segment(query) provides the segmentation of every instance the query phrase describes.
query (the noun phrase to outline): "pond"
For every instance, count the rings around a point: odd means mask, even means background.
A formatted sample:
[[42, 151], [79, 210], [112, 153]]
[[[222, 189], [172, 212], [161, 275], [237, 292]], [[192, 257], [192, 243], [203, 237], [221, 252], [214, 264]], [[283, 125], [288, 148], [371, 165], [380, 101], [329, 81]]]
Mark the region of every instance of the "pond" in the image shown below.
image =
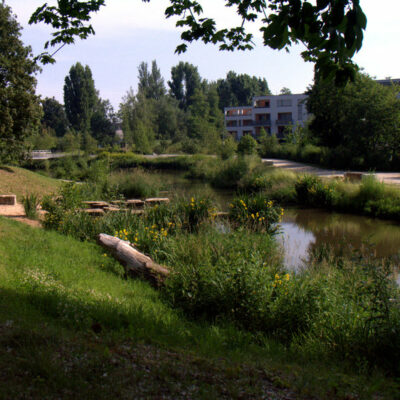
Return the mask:
[[285, 250], [285, 263], [289, 268], [296, 269], [301, 268], [308, 256], [309, 252], [328, 245], [336, 254], [349, 253], [360, 250], [368, 251], [381, 258], [392, 257], [400, 258], [400, 223], [375, 219], [348, 214], [332, 213], [316, 209], [286, 209], [282, 223], [282, 232], [279, 239]]
[[[281, 232], [278, 238], [284, 249], [286, 267], [293, 269], [298, 269], [302, 267], [310, 252], [324, 246], [329, 246], [337, 254], [361, 250], [369, 251], [382, 258], [393, 257], [400, 259], [400, 223], [347, 214], [333, 213], [317, 209], [302, 209], [288, 208], [285, 212], [281, 225]], [[207, 195], [212, 197], [216, 202], [219, 209], [223, 211], [227, 210], [233, 195], [232, 191], [214, 189], [207, 183], [185, 179], [182, 173], [161, 172], [156, 174], [161, 176], [169, 195], [203, 196]]]

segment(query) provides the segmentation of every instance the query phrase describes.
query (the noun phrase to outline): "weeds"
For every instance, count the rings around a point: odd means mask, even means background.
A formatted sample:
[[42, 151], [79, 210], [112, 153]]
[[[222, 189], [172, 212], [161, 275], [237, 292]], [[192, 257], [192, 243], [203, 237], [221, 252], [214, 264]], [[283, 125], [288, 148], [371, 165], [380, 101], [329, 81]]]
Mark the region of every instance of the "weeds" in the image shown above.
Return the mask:
[[40, 203], [40, 201], [37, 195], [33, 193], [28, 195], [27, 195], [22, 198], [22, 202], [24, 207], [25, 214], [28, 218], [33, 219], [37, 219], [38, 217], [38, 207]]

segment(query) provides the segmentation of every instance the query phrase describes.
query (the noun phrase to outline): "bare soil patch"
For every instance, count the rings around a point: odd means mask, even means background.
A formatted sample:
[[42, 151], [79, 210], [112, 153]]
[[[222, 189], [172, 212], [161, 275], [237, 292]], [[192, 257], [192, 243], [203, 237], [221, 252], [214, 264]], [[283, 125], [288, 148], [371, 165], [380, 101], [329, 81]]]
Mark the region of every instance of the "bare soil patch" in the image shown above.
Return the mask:
[[0, 208], [0, 215], [3, 216], [10, 218], [29, 225], [33, 227], [38, 227], [38, 228], [42, 227], [40, 221], [36, 220], [32, 220], [26, 217], [23, 205], [19, 203], [14, 204], [13, 206], [9, 205], [1, 205]]

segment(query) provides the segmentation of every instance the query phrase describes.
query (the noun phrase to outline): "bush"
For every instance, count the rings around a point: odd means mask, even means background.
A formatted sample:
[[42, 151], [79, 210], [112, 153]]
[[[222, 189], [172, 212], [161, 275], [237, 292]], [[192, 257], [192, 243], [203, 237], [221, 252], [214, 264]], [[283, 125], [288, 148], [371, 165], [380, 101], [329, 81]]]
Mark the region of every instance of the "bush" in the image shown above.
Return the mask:
[[259, 157], [252, 155], [254, 156], [247, 156], [239, 157], [227, 160], [223, 162], [224, 163], [219, 162], [215, 170], [211, 180], [211, 184], [216, 187], [223, 188], [236, 188], [241, 180], [242, 179], [260, 165], [260, 161]]
[[295, 188], [298, 202], [302, 205], [306, 206], [331, 208], [334, 202], [334, 198], [335, 194], [334, 189], [329, 185], [323, 183], [321, 179], [315, 176], [310, 175], [306, 175], [300, 178], [299, 178], [295, 185]]
[[279, 229], [278, 223], [280, 222], [284, 211], [281, 207], [275, 205], [273, 201], [260, 194], [247, 196], [241, 196], [234, 199], [230, 205], [230, 219], [240, 226], [245, 227], [251, 231], [266, 232], [271, 235], [277, 233]]
[[257, 150], [257, 144], [256, 140], [250, 135], [249, 134], [242, 136], [238, 144], [237, 149], [237, 153], [240, 155], [251, 155], [256, 154]]
[[234, 156], [236, 152], [238, 147], [237, 143], [233, 137], [229, 136], [225, 139], [224, 139], [218, 147], [217, 153], [219, 154], [222, 159], [222, 160], [226, 160]]
[[323, 149], [320, 147], [314, 145], [308, 144], [301, 148], [299, 149], [300, 153], [300, 159], [305, 162], [315, 164], [322, 164], [324, 160], [323, 157]]
[[38, 208], [40, 201], [37, 196], [37, 195], [32, 193], [22, 198], [22, 202], [24, 207], [25, 214], [28, 218], [33, 219], [37, 219], [38, 215]]

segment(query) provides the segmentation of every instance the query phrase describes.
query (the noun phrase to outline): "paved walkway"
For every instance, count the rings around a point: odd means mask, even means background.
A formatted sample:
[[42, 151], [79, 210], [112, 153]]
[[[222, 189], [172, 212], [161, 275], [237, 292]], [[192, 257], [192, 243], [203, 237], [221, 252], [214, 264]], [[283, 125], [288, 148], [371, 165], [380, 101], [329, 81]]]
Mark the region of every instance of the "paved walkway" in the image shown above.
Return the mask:
[[[274, 167], [286, 169], [298, 173], [308, 173], [327, 178], [334, 177], [343, 176], [347, 172], [358, 172], [356, 171], [334, 170], [330, 170], [312, 166], [303, 163], [286, 160], [267, 158], [263, 158], [262, 161], [265, 162], [271, 162]], [[378, 172], [374, 174], [379, 180], [385, 183], [394, 184], [400, 185], [400, 172]]]

